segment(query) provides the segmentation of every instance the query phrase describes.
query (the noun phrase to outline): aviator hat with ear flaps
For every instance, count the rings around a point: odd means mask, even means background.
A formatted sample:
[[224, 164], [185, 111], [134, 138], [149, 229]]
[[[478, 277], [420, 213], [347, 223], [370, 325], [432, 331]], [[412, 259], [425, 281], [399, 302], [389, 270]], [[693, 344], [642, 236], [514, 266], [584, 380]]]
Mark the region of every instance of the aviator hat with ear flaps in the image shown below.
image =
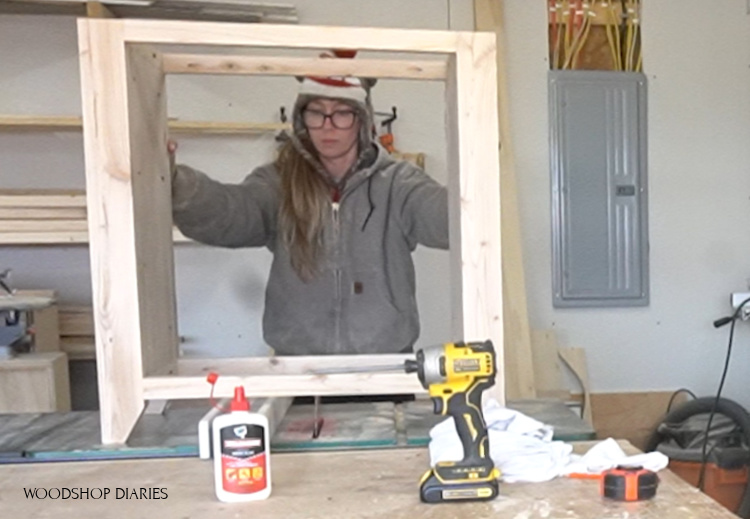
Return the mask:
[[[302, 112], [309, 102], [314, 99], [321, 98], [341, 100], [352, 106], [356, 111], [361, 123], [359, 136], [360, 164], [364, 155], [369, 155], [373, 153], [374, 117], [370, 97], [370, 90], [378, 80], [371, 78], [360, 78], [344, 76], [326, 77], [309, 76], [296, 78], [301, 83], [297, 99], [294, 106], [292, 115], [293, 131], [292, 140], [295, 146], [307, 157], [306, 149], [301, 149], [300, 139], [309, 141], [308, 131], [303, 122]], [[330, 53], [321, 54], [322, 58], [341, 59], [351, 59], [356, 55], [356, 51], [346, 50], [335, 50]]]

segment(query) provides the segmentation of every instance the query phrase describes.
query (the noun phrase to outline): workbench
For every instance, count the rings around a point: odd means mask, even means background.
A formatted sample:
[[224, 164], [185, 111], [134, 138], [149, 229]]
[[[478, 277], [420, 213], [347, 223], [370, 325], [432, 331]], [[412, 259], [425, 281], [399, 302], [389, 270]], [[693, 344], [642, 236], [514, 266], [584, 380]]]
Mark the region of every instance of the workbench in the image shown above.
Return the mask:
[[[598, 495], [598, 481], [560, 478], [544, 483], [501, 484], [500, 496], [491, 502], [430, 505], [419, 502], [417, 481], [428, 466], [427, 448], [406, 448], [396, 449], [272, 454], [271, 463], [273, 487], [271, 497], [266, 501], [230, 504], [220, 503], [214, 496], [213, 467], [211, 461], [195, 459], [163, 459], [0, 465], [0, 509], [3, 517], [55, 518], [67, 517], [188, 519], [253, 517], [265, 519], [455, 519], [459, 518], [548, 519], [600, 519], [617, 518], [642, 519], [737, 519], [733, 514], [668, 471], [660, 472], [661, 483], [655, 499], [638, 503], [622, 503], [605, 500]], [[106, 500], [38, 500], [25, 498], [24, 488], [66, 488], [111, 489]], [[115, 499], [117, 489], [155, 488], [164, 489], [155, 494], [165, 499]], [[585, 451], [589, 445], [577, 444], [577, 451]]]

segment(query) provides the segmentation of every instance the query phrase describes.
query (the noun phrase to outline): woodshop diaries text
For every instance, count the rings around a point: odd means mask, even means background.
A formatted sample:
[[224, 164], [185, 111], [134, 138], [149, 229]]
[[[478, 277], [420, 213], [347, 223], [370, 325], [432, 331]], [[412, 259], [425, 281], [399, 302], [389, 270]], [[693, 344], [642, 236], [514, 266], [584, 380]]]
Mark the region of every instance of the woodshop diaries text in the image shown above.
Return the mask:
[[52, 500], [85, 500], [92, 499], [96, 500], [112, 498], [116, 499], [155, 500], [168, 498], [167, 489], [158, 487], [138, 488], [127, 488], [115, 487], [114, 489], [108, 488], [85, 488], [54, 487], [50, 488], [23, 488], [24, 492], [27, 499]]

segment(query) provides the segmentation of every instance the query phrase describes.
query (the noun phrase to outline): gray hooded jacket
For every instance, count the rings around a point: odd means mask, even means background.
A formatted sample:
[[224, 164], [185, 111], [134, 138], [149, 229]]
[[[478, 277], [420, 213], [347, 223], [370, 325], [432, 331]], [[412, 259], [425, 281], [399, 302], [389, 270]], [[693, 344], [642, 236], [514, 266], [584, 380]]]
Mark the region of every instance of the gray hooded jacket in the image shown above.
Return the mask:
[[308, 282], [302, 281], [292, 267], [287, 249], [277, 231], [277, 218], [280, 200], [280, 176], [274, 164], [258, 167], [239, 185], [222, 184], [187, 166], [177, 166], [173, 191], [173, 210], [175, 223], [186, 236], [203, 243], [226, 247], [267, 247], [274, 255], [267, 286], [263, 323], [264, 339], [280, 355], [304, 355], [402, 352], [412, 347], [419, 334], [419, 319], [415, 295], [415, 275], [411, 252], [419, 245], [448, 249], [447, 190], [413, 164], [394, 160], [380, 145], [369, 143], [369, 158], [347, 177], [338, 203], [331, 202], [329, 219], [324, 229], [324, 251], [317, 276]]

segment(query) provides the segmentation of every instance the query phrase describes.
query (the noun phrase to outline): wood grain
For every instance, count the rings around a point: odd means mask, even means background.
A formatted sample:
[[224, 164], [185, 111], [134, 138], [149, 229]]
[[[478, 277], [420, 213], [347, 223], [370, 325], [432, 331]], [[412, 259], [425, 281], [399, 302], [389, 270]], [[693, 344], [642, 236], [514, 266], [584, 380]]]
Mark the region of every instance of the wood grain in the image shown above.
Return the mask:
[[59, 332], [61, 337], [78, 336], [93, 337], [95, 332], [95, 327], [92, 307], [84, 307], [62, 306], [59, 311]]
[[[84, 190], [59, 190], [47, 189], [25, 190], [6, 190], [0, 190], [0, 245], [58, 245], [87, 244], [89, 240], [86, 203], [86, 196]], [[178, 243], [192, 242], [173, 226], [172, 231], [172, 241]]]
[[565, 399], [569, 397], [570, 392], [564, 389], [562, 371], [558, 354], [558, 345], [555, 330], [531, 330], [531, 341], [533, 357], [534, 375], [537, 397], [557, 397]]
[[474, 0], [476, 30], [488, 31], [494, 35], [497, 43], [497, 73], [499, 138], [495, 145], [499, 148], [502, 250], [503, 312], [504, 329], [506, 389], [508, 399], [535, 398], [536, 392], [527, 303], [515, 165], [511, 135], [503, 11], [502, 0]]
[[79, 190], [9, 190], [0, 190], [0, 207], [86, 207], [86, 198], [84, 193]]
[[95, 327], [93, 313], [93, 308], [88, 306], [72, 306], [66, 305], [59, 308], [59, 327], [60, 349], [65, 352], [71, 360], [90, 360], [96, 358], [95, 333]]
[[[290, 129], [290, 124], [272, 122], [264, 123], [225, 121], [194, 121], [174, 119], [170, 119], [169, 128], [172, 133], [187, 134], [210, 134], [249, 135], [269, 132], [273, 133]], [[65, 131], [82, 130], [82, 118], [73, 116], [47, 116], [25, 115], [2, 115], [0, 119], [0, 131]]]
[[[324, 395], [375, 395], [420, 393], [425, 392], [414, 374], [396, 373], [373, 373], [369, 374], [304, 375], [237, 375], [221, 376], [215, 385], [214, 395], [218, 397], [231, 397], [236, 386], [242, 385], [248, 395], [258, 397]], [[206, 377], [175, 376], [153, 377], [142, 378], [143, 399], [161, 399], [206, 398], [210, 389], [206, 381]]]
[[[649, 392], [595, 393], [591, 394], [591, 406], [593, 414], [593, 422], [598, 438], [614, 437], [627, 439], [638, 448], [645, 448], [649, 438], [666, 414], [669, 401], [675, 391], [651, 391]], [[685, 393], [680, 393], [675, 399], [672, 406], [677, 406], [687, 400]]]
[[460, 39], [468, 37], [471, 33], [449, 31], [352, 27], [308, 26], [206, 22], [131, 20], [95, 20], [96, 23], [114, 28], [119, 26], [126, 42], [169, 43], [189, 45], [236, 46], [271, 48], [297, 48], [330, 50], [334, 48], [385, 51], [447, 54], [456, 52]]
[[[489, 502], [431, 505], [420, 503], [418, 495], [418, 480], [429, 464], [427, 450], [422, 448], [313, 453], [289, 453], [272, 455], [273, 490], [270, 499], [259, 502], [228, 505], [217, 501], [213, 489], [213, 470], [210, 462], [196, 458], [129, 461], [117, 461], [115, 470], [111, 463], [93, 462], [67, 463], [63, 470], [50, 470], [49, 466], [34, 464], [0, 466], [0, 486], [3, 490], [3, 511], [9, 517], [33, 517], [41, 519], [80, 516], [106, 519], [124, 517], [149, 517], [191, 519], [203, 518], [228, 519], [249, 514], [266, 519], [452, 519], [461, 518], [484, 519], [544, 519], [555, 518], [578, 519], [602, 518], [659, 519], [737, 519], [733, 514], [668, 471], [660, 472], [661, 483], [656, 498], [646, 502], [629, 504], [604, 500], [598, 496], [597, 481], [560, 478], [544, 483], [501, 484], [500, 497]], [[110, 488], [111, 492], [107, 500], [59, 501], [25, 499], [23, 488], [33, 486], [43, 488]], [[114, 499], [115, 488], [142, 488], [155, 487], [165, 489], [168, 498], [159, 500]]]
[[503, 296], [502, 288], [500, 218], [500, 180], [499, 175], [495, 35], [476, 33], [459, 38], [457, 51], [449, 61], [449, 72], [446, 87], [446, 110], [448, 141], [449, 195], [452, 287], [451, 291], [454, 340], [493, 340], [498, 361], [496, 384], [485, 394], [505, 403]]
[[132, 200], [131, 158], [129, 148], [130, 130], [128, 108], [128, 87], [127, 59], [122, 37], [122, 27], [98, 20], [78, 19], [82, 95], [84, 150], [86, 169], [87, 214], [89, 226], [93, 305], [95, 309], [97, 371], [101, 420], [102, 440], [103, 444], [121, 444], [125, 442], [143, 409], [142, 383], [142, 338], [139, 319], [141, 314], [138, 297], [138, 262], [136, 255], [135, 217]]
[[[37, 309], [30, 313], [30, 327], [33, 332], [33, 347], [35, 352], [56, 352], [60, 351], [59, 329], [59, 309], [56, 303], [45, 308]], [[49, 291], [51, 297], [55, 298], [54, 291]]]
[[34, 208], [20, 207], [16, 206], [11, 208], [0, 208], [0, 219], [23, 219], [27, 220], [40, 219], [46, 220], [59, 219], [86, 219], [86, 211], [85, 207], [65, 208]]
[[593, 425], [591, 394], [586, 360], [585, 349], [573, 347], [567, 348], [558, 348], [558, 355], [578, 380], [581, 386], [583, 393], [583, 417], [588, 423]]
[[98, 1], [85, 1], [86, 11], [86, 15], [91, 18], [114, 18], [115, 16], [102, 2]]
[[[128, 116], [131, 191], [130, 195], [133, 211], [133, 221], [127, 223], [134, 226], [136, 291], [134, 295], [139, 311], [137, 326], [139, 330], [142, 359], [141, 369], [144, 376], [174, 374], [178, 353], [177, 320], [174, 271], [171, 175], [168, 156], [165, 152], [168, 140], [166, 87], [160, 52], [143, 45], [130, 45], [126, 47], [128, 78], [127, 90], [128, 98], [127, 112]], [[122, 347], [133, 347], [124, 343]], [[107, 203], [104, 198], [99, 203]]]
[[227, 55], [173, 54], [168, 53], [163, 56], [165, 72], [172, 74], [221, 74], [244, 75], [295, 76], [307, 75], [369, 77], [398, 79], [444, 80], [446, 75], [446, 65], [444, 61], [384, 60], [360, 59], [338, 59], [248, 56]]

